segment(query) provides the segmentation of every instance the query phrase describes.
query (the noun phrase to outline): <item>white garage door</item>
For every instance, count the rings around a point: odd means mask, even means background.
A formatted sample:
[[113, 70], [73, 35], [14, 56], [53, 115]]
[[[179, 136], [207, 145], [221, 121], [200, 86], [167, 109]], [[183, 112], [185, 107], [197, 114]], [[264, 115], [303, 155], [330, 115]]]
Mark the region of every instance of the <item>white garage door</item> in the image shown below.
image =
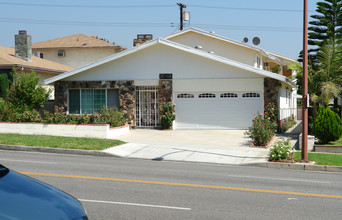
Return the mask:
[[202, 93], [175, 93], [176, 115], [176, 121], [175, 125], [176, 129], [247, 129], [252, 123], [255, 113], [263, 113], [263, 92], [232, 92], [210, 93], [204, 92]]

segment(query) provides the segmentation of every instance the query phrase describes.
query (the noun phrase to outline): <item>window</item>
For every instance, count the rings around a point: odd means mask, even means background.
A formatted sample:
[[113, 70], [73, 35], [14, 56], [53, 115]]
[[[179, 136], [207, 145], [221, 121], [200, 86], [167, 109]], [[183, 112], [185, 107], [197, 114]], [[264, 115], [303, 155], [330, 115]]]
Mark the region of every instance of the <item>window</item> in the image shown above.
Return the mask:
[[184, 94], [179, 94], [178, 93], [177, 98], [194, 98], [194, 95], [192, 94], [182, 93]]
[[201, 93], [203, 94], [199, 94], [199, 98], [214, 98], [217, 96], [215, 94], [209, 93]]
[[249, 98], [260, 97], [260, 94], [258, 93], [245, 93], [241, 96], [244, 98]]
[[261, 68], [262, 66], [262, 59], [258, 56], [256, 56], [255, 63], [255, 67], [257, 68]]
[[65, 52], [63, 51], [58, 51], [57, 55], [59, 56], [57, 57], [65, 57]]
[[220, 95], [220, 98], [236, 98], [239, 96], [235, 93], [224, 93]]
[[43, 59], [43, 53], [41, 52], [33, 52], [33, 55], [42, 59]]
[[98, 112], [101, 108], [105, 106], [110, 107], [119, 107], [119, 99], [118, 90], [112, 89], [78, 89], [72, 90], [72, 88], [69, 92], [69, 114], [81, 114], [86, 113], [91, 114], [95, 112]]

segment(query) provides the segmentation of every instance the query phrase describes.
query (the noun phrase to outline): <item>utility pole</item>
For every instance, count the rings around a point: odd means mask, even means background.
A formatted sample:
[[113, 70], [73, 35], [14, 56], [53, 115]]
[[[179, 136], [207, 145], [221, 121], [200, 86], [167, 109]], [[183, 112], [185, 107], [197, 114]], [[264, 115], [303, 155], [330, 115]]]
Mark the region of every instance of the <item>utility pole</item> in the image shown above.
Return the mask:
[[304, 0], [304, 4], [303, 31], [303, 77], [302, 88], [303, 92], [302, 97], [303, 95], [302, 112], [302, 162], [308, 162], [308, 137], [307, 139], [308, 133], [308, 107], [309, 103], [308, 90], [308, 0]]
[[180, 8], [180, 26], [179, 30], [183, 30], [183, 8], [187, 8], [185, 7], [187, 6], [181, 3], [177, 3], [177, 4]]

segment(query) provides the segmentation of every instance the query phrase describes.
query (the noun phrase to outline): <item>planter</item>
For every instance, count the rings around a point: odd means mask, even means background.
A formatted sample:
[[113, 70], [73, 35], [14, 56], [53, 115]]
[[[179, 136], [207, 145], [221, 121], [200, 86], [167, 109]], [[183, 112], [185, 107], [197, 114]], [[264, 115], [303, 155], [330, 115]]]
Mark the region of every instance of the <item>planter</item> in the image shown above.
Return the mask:
[[276, 135], [274, 135], [266, 146], [255, 146], [254, 143], [251, 143], [250, 147], [261, 148], [269, 148], [275, 139]]
[[315, 152], [334, 153], [342, 153], [342, 146], [340, 145], [314, 145], [313, 147]]
[[32, 123], [20, 123], [4, 122], [0, 122], [0, 133], [14, 133], [18, 134], [39, 135], [66, 136], [64, 137], [83, 137], [94, 138], [109, 139], [123, 135], [128, 134], [130, 132], [128, 124], [124, 126], [112, 128], [107, 124], [101, 125], [97, 125], [89, 124], [85, 125], [81, 124], [54, 124]]

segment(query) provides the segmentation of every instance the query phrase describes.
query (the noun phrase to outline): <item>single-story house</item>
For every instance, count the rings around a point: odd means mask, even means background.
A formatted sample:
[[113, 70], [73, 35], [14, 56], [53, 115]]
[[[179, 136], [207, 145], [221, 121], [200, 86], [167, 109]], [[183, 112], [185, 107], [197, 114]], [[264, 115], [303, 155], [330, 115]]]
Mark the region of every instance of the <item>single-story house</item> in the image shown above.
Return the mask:
[[[254, 46], [228, 39], [215, 34], [192, 28], [161, 38], [155, 39], [79, 68], [45, 80], [45, 84], [54, 84], [55, 90], [55, 107], [70, 114], [77, 113], [91, 113], [98, 110], [103, 106], [118, 107], [130, 113], [133, 127], [159, 127], [162, 113], [160, 109], [161, 105], [166, 102], [172, 102], [176, 104], [176, 118], [173, 129], [247, 129], [251, 124], [255, 114], [259, 113], [263, 114], [265, 106], [271, 102], [281, 109], [296, 109], [296, 85], [287, 77], [293, 74], [286, 69], [287, 64], [296, 60], [263, 50]], [[278, 73], [272, 72], [273, 67], [278, 67]], [[282, 119], [291, 115], [281, 115]]]

